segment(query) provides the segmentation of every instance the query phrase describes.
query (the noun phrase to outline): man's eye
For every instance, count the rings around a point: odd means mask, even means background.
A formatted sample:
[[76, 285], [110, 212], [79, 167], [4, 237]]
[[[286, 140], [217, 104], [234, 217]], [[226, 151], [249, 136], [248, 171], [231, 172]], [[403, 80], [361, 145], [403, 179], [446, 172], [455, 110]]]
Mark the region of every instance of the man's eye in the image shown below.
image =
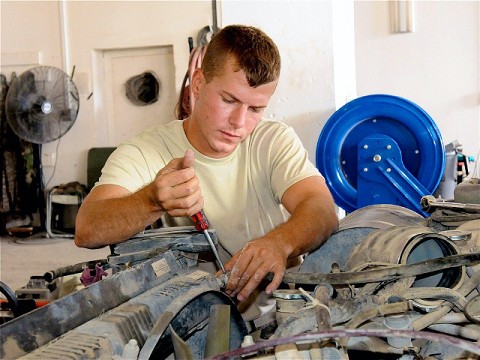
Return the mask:
[[251, 111], [255, 113], [259, 113], [262, 111], [260, 110], [262, 109], [253, 107], [249, 109], [251, 110]]
[[233, 99], [222, 98], [224, 99], [222, 100], [226, 103], [231, 104], [235, 102]]

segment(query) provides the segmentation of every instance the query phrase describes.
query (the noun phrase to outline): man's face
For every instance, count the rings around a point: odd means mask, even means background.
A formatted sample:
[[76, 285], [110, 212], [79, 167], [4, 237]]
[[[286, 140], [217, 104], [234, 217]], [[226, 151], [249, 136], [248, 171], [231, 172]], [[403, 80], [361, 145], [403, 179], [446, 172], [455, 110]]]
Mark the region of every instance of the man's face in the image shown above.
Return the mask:
[[233, 152], [239, 143], [249, 136], [260, 121], [263, 113], [277, 85], [277, 81], [262, 85], [255, 88], [250, 87], [243, 71], [234, 71], [231, 63], [226, 63], [223, 74], [214, 77], [208, 84], [201, 70], [197, 68], [192, 80], [195, 102], [194, 111], [190, 118], [190, 127], [187, 131], [187, 137], [194, 147], [204, 155], [215, 158], [224, 158]]

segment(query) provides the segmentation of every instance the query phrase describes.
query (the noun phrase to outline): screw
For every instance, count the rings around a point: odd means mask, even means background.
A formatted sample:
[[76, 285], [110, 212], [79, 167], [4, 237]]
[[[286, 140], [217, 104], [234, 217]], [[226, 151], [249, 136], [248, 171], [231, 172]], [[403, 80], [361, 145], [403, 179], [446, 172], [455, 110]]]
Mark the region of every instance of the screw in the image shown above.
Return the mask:
[[363, 146], [364, 149], [368, 149], [368, 145], [366, 144], [364, 145]]
[[381, 157], [380, 155], [376, 154], [375, 156], [374, 154], [373, 161], [376, 162], [380, 162], [382, 158]]
[[387, 168], [386, 170], [388, 174], [389, 173], [391, 172], [391, 168]]
[[363, 170], [364, 172], [368, 172], [368, 168], [364, 168]]
[[415, 150], [415, 154], [419, 154], [419, 150]]
[[391, 145], [387, 145], [386, 147], [389, 151], [392, 147]]

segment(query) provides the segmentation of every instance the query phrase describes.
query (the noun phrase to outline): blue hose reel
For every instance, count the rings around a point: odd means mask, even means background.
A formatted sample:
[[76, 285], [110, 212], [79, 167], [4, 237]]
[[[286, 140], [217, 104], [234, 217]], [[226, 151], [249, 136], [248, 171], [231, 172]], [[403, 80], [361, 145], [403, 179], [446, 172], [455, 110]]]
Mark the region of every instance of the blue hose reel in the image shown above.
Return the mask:
[[422, 210], [420, 200], [423, 196], [431, 194], [435, 191], [443, 175], [445, 166], [445, 152], [440, 132], [433, 120], [422, 108], [410, 101], [396, 96], [379, 94], [361, 97], [347, 103], [333, 114], [326, 123], [317, 142], [316, 157], [316, 165], [324, 176], [337, 205], [347, 212], [352, 212], [365, 206], [377, 204], [392, 204], [402, 206], [427, 216]]

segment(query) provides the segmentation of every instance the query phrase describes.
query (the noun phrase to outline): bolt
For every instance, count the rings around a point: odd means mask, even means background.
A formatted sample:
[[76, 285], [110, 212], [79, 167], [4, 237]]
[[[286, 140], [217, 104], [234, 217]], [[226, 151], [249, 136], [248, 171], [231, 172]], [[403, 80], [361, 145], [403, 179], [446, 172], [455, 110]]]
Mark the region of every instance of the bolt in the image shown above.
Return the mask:
[[419, 150], [415, 150], [415, 154], [419, 154]]
[[344, 160], [340, 163], [343, 165], [347, 164], [346, 163], [346, 161]]
[[390, 150], [392, 147], [391, 145], [388, 145], [387, 144], [386, 149]]
[[368, 149], [368, 145], [366, 144], [364, 145], [363, 146], [364, 149]]
[[389, 174], [391, 172], [391, 168], [387, 168], [386, 170]]
[[363, 170], [364, 172], [368, 172], [368, 168], [364, 168]]
[[374, 155], [373, 160], [375, 162], [380, 162], [382, 158], [381, 157], [379, 154], [375, 154], [377, 155]]
[[375, 119], [373, 119], [372, 122], [375, 123], [378, 121]]

